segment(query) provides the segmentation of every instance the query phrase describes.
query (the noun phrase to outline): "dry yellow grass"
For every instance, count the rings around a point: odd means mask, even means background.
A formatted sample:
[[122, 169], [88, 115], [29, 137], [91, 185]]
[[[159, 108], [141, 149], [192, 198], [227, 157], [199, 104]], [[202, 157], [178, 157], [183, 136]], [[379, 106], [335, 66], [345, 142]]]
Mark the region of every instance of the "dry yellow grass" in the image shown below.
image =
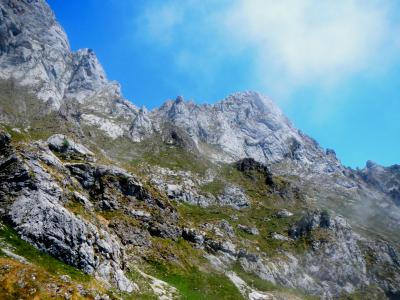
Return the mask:
[[88, 295], [81, 295], [81, 294], [76, 283], [70, 280], [64, 280], [60, 277], [49, 273], [45, 270], [32, 264], [22, 263], [12, 259], [2, 257], [0, 260], [0, 298], [4, 300], [25, 299], [41, 300], [52, 299], [69, 299], [73, 300], [94, 299], [92, 293], [88, 290], [97, 291], [101, 295], [101, 290], [105, 291], [98, 283], [90, 282], [88, 286], [82, 287], [88, 291]]

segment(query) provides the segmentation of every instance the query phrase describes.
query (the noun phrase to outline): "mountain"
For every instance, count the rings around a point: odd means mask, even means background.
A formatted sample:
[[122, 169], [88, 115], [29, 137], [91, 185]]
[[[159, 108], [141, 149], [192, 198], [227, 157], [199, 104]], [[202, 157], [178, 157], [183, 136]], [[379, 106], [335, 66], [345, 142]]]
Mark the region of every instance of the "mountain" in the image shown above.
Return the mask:
[[399, 188], [400, 184], [400, 165], [395, 165], [388, 167], [382, 167], [375, 163], [368, 161], [365, 168], [363, 170], [359, 171], [359, 175], [362, 177], [364, 181], [386, 194], [398, 205], [400, 204], [400, 192]]
[[252, 91], [236, 93], [212, 105], [199, 105], [180, 96], [151, 111], [137, 107], [122, 96], [118, 83], [109, 81], [94, 52], [88, 48], [72, 52], [65, 34], [45, 0], [0, 0], [0, 278], [0, 295], [6, 299], [58, 298], [65, 299], [399, 299], [400, 295], [400, 200], [400, 166], [383, 167], [371, 162], [361, 171], [343, 166], [333, 150], [320, 147], [317, 142], [293, 126], [271, 99]]

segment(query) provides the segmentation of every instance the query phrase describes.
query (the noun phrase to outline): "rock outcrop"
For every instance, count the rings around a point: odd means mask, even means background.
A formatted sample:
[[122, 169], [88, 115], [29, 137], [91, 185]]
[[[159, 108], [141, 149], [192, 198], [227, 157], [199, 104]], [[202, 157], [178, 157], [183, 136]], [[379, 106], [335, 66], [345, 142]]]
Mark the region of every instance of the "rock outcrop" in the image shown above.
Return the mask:
[[377, 189], [381, 191], [390, 197], [396, 205], [400, 206], [400, 165], [395, 165], [388, 167], [384, 167], [370, 161], [368, 161], [366, 167], [358, 172], [358, 173], [366, 183], [373, 186]]
[[[136, 289], [135, 285], [126, 278], [123, 271], [124, 265], [122, 248], [118, 240], [104, 229], [96, 226], [79, 216], [75, 215], [65, 208], [65, 204], [69, 201], [69, 195], [65, 188], [68, 184], [73, 184], [69, 178], [69, 172], [55, 156], [50, 159], [51, 151], [43, 154], [39, 144], [30, 151], [24, 151], [20, 153], [13, 148], [7, 135], [1, 132], [0, 160], [1, 196], [0, 203], [3, 216], [8, 218], [22, 238], [44, 251], [71, 265], [78, 267], [87, 273], [95, 275], [109, 283], [114, 284], [123, 291], [131, 292]], [[62, 180], [52, 175], [51, 168], [57, 170], [58, 176], [63, 176]], [[79, 149], [87, 149], [80, 145], [75, 145]], [[46, 161], [40, 158], [47, 157]], [[56, 138], [49, 140], [53, 142]]]
[[[368, 287], [373, 281], [379, 286], [381, 297], [385, 297], [385, 292], [389, 294], [398, 295], [399, 289], [400, 276], [394, 275], [389, 282], [383, 282], [379, 278], [382, 278], [382, 265], [390, 266], [387, 271], [393, 274], [398, 274], [400, 265], [398, 264], [399, 252], [391, 247], [385, 241], [368, 242], [353, 231], [349, 224], [341, 216], [331, 217], [327, 212], [316, 212], [309, 213], [289, 230], [289, 234], [294, 240], [305, 238], [310, 240], [311, 251], [304, 255], [293, 254], [283, 252], [284, 259], [273, 259], [255, 254], [239, 251], [238, 258], [244, 269], [255, 274], [263, 279], [307, 291], [311, 294], [319, 295], [324, 299], [334, 299], [344, 293], [350, 293]], [[278, 239], [289, 244], [293, 240], [286, 238]], [[370, 253], [379, 253], [378, 257], [370, 258]], [[393, 285], [393, 281], [398, 282]]]

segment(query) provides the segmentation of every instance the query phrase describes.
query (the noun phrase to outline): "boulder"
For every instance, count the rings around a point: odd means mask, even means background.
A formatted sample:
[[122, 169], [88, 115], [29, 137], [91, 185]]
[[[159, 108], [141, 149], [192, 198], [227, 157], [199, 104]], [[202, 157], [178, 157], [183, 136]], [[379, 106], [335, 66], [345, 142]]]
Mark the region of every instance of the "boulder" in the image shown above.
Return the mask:
[[115, 210], [120, 208], [120, 200], [126, 196], [132, 200], [143, 200], [151, 198], [144, 188], [142, 184], [132, 175], [119, 168], [108, 166], [99, 165], [87, 163], [76, 163], [72, 164], [65, 164], [73, 176], [79, 181], [83, 188], [87, 190], [94, 200], [95, 198], [98, 208], [105, 210]]
[[279, 218], [287, 218], [293, 216], [293, 215], [294, 214], [289, 211], [285, 209], [283, 210], [282, 210], [276, 213], [276, 216]]
[[84, 146], [74, 141], [68, 137], [64, 135], [60, 134], [56, 134], [48, 138], [47, 142], [50, 150], [57, 152], [61, 154], [67, 158], [71, 157], [74, 158], [93, 159], [94, 155], [91, 151]]
[[258, 173], [263, 175], [265, 179], [265, 183], [268, 185], [273, 185], [273, 179], [272, 174], [269, 170], [267, 166], [257, 161], [253, 158], [245, 158], [235, 163], [235, 167], [240, 171], [244, 173], [247, 176], [254, 180], [256, 179], [256, 174], [254, 173]]
[[176, 226], [171, 224], [165, 223], [154, 223], [150, 225], [149, 229], [149, 233], [153, 236], [155, 236], [176, 241], [177, 241], [180, 236], [182, 236], [182, 230]]
[[233, 228], [231, 224], [229, 222], [225, 220], [221, 220], [218, 224], [218, 226], [229, 238], [235, 237], [235, 233]]
[[251, 235], [259, 235], [259, 232], [257, 228], [245, 225], [240, 224], [239, 223], [238, 228], [241, 230]]
[[206, 239], [205, 242], [205, 248], [209, 251], [216, 253], [220, 253], [229, 257], [234, 258], [236, 257], [237, 253], [236, 246], [232, 241], [228, 239], [224, 240], [220, 240]]
[[203, 245], [205, 239], [204, 234], [200, 232], [195, 229], [191, 228], [184, 228], [182, 231], [182, 237], [186, 240], [190, 242], [194, 243], [199, 246]]
[[217, 197], [220, 205], [223, 205], [230, 206], [236, 209], [240, 209], [244, 208], [249, 207], [250, 203], [246, 195], [243, 190], [236, 186], [232, 185], [227, 185], [229, 186], [226, 186], [223, 193]]
[[335, 223], [341, 224], [342, 217], [337, 217], [334, 222], [328, 212], [324, 211], [317, 211], [319, 210], [307, 213], [304, 217], [290, 228], [288, 233], [291, 238], [297, 239], [308, 234], [312, 231], [318, 228], [332, 229], [333, 231], [335, 228]]
[[151, 246], [151, 242], [149, 233], [145, 230], [134, 226], [123, 221], [118, 220], [114, 220], [109, 224], [109, 228], [113, 229], [124, 245], [130, 245], [147, 248]]
[[274, 232], [271, 234], [271, 238], [276, 240], [285, 241], [292, 241], [292, 239], [288, 237], [278, 233]]

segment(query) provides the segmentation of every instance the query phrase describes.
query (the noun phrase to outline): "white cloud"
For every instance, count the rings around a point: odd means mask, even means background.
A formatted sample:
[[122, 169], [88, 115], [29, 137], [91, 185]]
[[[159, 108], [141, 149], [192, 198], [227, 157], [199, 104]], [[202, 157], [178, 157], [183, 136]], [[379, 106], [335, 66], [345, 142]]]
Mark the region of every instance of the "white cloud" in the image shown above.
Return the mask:
[[239, 0], [225, 14], [226, 25], [231, 31], [231, 36], [235, 37], [236, 41], [255, 48], [259, 57], [262, 69], [272, 67], [282, 75], [298, 82], [305, 82], [318, 79], [335, 80], [350, 73], [359, 71], [370, 66], [376, 55], [380, 55], [391, 32], [391, 28], [388, 22], [388, 7], [383, 4], [388, 1], [381, 1], [378, 6], [375, 1], [357, 0], [329, 0], [325, 1], [315, 0]]
[[167, 0], [148, 6], [139, 19], [141, 33], [150, 41], [163, 47], [176, 48], [176, 67], [186, 71], [210, 69], [208, 74], [228, 57], [234, 61], [235, 56], [242, 52], [251, 53], [255, 67], [249, 75], [275, 89], [290, 89], [300, 85], [315, 84], [328, 84], [342, 80], [356, 73], [382, 67], [381, 62], [388, 61], [386, 54], [391, 53], [395, 45], [394, 31], [397, 26], [391, 19], [390, 15], [392, 0], [238, 0], [227, 1], [199, 0], [178, 1], [174, 0]]

